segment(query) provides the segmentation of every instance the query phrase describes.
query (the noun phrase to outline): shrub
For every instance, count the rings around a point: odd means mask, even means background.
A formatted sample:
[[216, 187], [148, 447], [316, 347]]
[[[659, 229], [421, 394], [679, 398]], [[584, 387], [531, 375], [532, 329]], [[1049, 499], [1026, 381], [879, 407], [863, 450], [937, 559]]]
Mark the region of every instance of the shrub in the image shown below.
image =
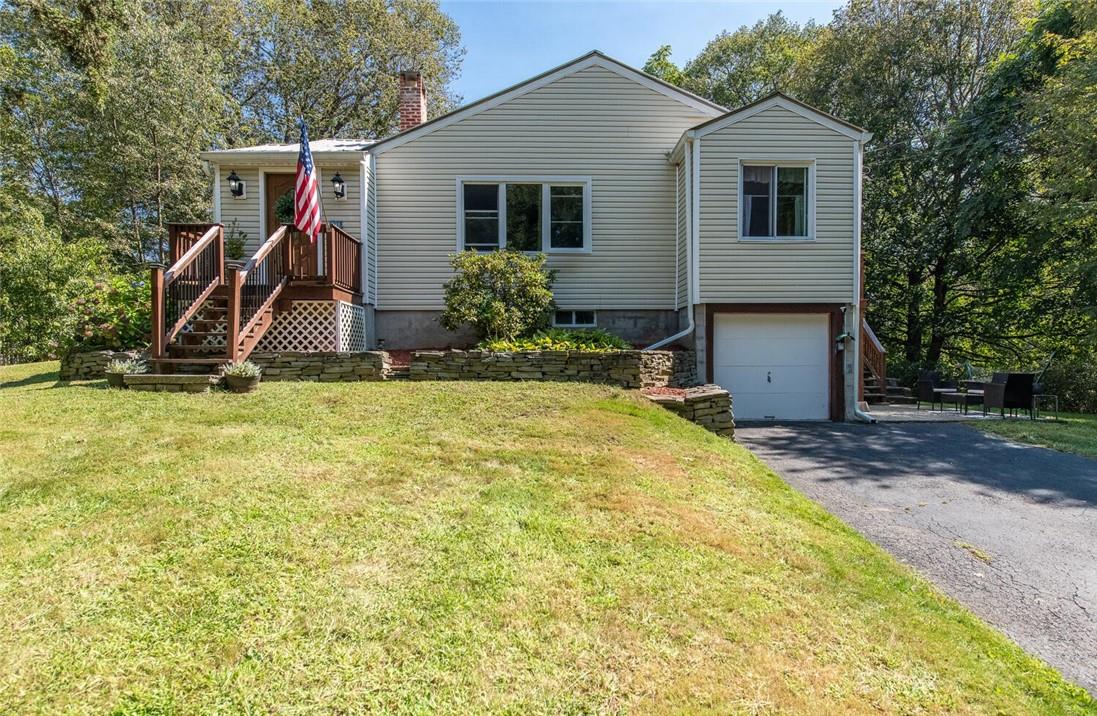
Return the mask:
[[481, 254], [468, 251], [451, 257], [451, 263], [456, 275], [444, 285], [445, 307], [440, 318], [442, 325], [449, 330], [455, 330], [470, 324], [482, 340], [511, 340], [548, 326], [555, 307], [551, 291], [555, 273], [545, 268], [547, 258], [542, 254], [531, 256], [510, 249]]
[[94, 277], [105, 273], [106, 257], [104, 246], [90, 239], [64, 242], [57, 231], [47, 228], [40, 212], [30, 207], [30, 202], [0, 191], [0, 358], [13, 361], [34, 360], [60, 356], [72, 342], [80, 318], [73, 303], [93, 291]]
[[1061, 409], [1074, 412], [1097, 413], [1097, 359], [1090, 359], [1053, 364], [1046, 372], [1041, 380], [1043, 393], [1058, 395]]
[[148, 372], [148, 367], [147, 363], [141, 360], [134, 359], [124, 360], [116, 359], [109, 362], [105, 369], [105, 373], [120, 374], [143, 374]]
[[148, 281], [136, 275], [120, 275], [95, 283], [89, 294], [75, 300], [75, 312], [79, 320], [73, 346], [74, 350], [94, 350], [105, 349], [122, 350], [147, 347], [151, 328], [150, 322], [151, 300]]
[[478, 346], [479, 349], [495, 352], [504, 352], [550, 350], [614, 351], [631, 349], [631, 345], [619, 337], [600, 329], [578, 330], [551, 329], [539, 332], [529, 337], [510, 340], [499, 339], [482, 341]]
[[261, 376], [262, 371], [261, 367], [249, 360], [239, 362], [227, 363], [222, 370], [222, 375], [244, 378], [257, 378]]

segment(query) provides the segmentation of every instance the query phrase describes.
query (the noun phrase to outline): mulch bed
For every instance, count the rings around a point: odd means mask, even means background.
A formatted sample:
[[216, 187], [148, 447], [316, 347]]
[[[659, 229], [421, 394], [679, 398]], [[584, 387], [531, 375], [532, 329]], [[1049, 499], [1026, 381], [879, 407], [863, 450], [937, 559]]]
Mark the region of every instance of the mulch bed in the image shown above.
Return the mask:
[[641, 392], [646, 395], [662, 395], [680, 397], [684, 397], [686, 394], [686, 388], [666, 387], [652, 387], [643, 389]]

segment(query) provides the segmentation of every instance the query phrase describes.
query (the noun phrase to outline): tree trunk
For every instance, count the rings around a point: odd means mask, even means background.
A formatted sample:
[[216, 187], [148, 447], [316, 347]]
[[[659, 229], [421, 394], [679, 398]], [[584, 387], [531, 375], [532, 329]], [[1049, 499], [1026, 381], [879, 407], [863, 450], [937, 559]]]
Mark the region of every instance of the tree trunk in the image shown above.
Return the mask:
[[906, 331], [906, 338], [904, 346], [905, 356], [908, 362], [915, 363], [920, 361], [923, 338], [923, 330], [920, 313], [920, 287], [922, 279], [920, 273], [915, 270], [909, 270], [906, 275], [907, 299], [905, 315]]

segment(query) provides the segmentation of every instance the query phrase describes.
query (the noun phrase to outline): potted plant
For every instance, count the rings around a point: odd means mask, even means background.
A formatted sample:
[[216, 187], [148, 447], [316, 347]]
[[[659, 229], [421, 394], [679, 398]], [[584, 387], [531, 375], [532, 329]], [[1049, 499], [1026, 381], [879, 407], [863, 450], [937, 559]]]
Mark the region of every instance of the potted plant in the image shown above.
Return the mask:
[[114, 359], [109, 362], [105, 369], [105, 375], [109, 386], [115, 388], [125, 388], [124, 376], [131, 374], [142, 374], [148, 372], [147, 364], [143, 361], [135, 359]]
[[222, 369], [222, 374], [229, 389], [235, 393], [245, 393], [254, 391], [260, 382], [262, 370], [259, 366], [248, 360], [230, 363]]

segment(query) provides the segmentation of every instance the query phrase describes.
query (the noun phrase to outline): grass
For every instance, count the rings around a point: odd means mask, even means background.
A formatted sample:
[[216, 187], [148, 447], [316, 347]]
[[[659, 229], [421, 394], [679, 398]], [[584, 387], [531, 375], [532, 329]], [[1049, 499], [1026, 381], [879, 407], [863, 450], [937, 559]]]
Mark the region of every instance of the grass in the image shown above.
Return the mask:
[[1019, 418], [1000, 420], [974, 421], [970, 424], [986, 431], [1012, 440], [1092, 457], [1097, 457], [1097, 414], [1062, 413], [1057, 421], [1043, 419], [1036, 421]]
[[253, 395], [187, 395], [107, 391], [101, 381], [55, 387], [49, 363], [0, 370], [0, 520], [0, 712], [9, 713], [572, 713], [1095, 713], [1090, 697], [779, 480], [746, 450], [614, 388], [560, 384], [387, 383], [383, 384], [265, 384]]

